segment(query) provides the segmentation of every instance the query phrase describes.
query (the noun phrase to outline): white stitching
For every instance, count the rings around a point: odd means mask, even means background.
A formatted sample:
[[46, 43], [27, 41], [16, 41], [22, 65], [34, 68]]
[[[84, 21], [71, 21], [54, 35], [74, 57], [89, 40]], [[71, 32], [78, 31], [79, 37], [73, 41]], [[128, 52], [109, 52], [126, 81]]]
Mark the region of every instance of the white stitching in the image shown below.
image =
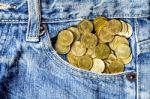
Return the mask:
[[[50, 22], [48, 23], [63, 21], [61, 20], [65, 21], [66, 19], [66, 21], [69, 20], [73, 20], [87, 18], [93, 19], [95, 17], [100, 15], [95, 15], [91, 17], [85, 16], [73, 18], [61, 18], [47, 19], [43, 19], [45, 20], [41, 22], [43, 23]], [[107, 15], [108, 18], [141, 18], [146, 17], [144, 18], [150, 17], [150, 16], [147, 12], [147, 14], [136, 14], [132, 15], [132, 17], [129, 15], [122, 14], [118, 15]], [[14, 19], [11, 20], [7, 19], [0, 19], [0, 22], [26, 22], [29, 20], [27, 19], [20, 19], [22, 20]]]

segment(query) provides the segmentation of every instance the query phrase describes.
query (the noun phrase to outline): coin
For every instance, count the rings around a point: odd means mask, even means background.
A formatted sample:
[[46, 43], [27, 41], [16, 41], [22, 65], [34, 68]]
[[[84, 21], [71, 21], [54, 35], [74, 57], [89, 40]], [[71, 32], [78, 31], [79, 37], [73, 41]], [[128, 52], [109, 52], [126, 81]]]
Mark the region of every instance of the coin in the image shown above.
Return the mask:
[[129, 45], [125, 44], [122, 44], [116, 48], [115, 53], [118, 58], [124, 59], [129, 57], [131, 53], [131, 49], [130, 49]]
[[105, 44], [100, 44], [96, 46], [95, 49], [95, 54], [97, 58], [104, 59], [108, 58], [109, 55], [111, 51], [109, 47]]
[[108, 55], [110, 56], [105, 60], [105, 62], [110, 63], [118, 58], [113, 54]]
[[110, 29], [108, 30], [112, 32], [110, 33], [113, 33], [115, 35], [121, 31], [122, 27], [121, 22], [120, 21], [116, 19], [113, 19], [109, 21], [106, 27], [108, 28], [106, 29]]
[[91, 58], [88, 56], [81, 56], [78, 60], [78, 67], [86, 70], [90, 70], [92, 67], [93, 62], [92, 64], [92, 58]]
[[108, 19], [104, 17], [100, 16], [100, 17], [95, 18], [93, 22], [94, 23], [95, 31], [97, 31], [101, 30], [105, 27], [108, 22]]
[[70, 52], [76, 56], [83, 56], [86, 52], [86, 48], [84, 48], [80, 41], [75, 41], [73, 44]]
[[118, 35], [123, 36], [127, 38], [129, 38], [132, 34], [132, 29], [131, 25], [122, 21], [120, 22], [124, 25], [122, 25], [123, 27], [121, 32], [119, 33], [118, 34]]
[[91, 69], [91, 71], [99, 73], [102, 73], [103, 72], [105, 68], [105, 64], [104, 63], [101, 59], [96, 58], [94, 59], [93, 60], [93, 65]]
[[132, 54], [127, 58], [121, 59], [124, 64], [129, 64], [131, 61], [133, 57]]
[[98, 43], [105, 43], [100, 39], [99, 38]]
[[124, 63], [123, 65], [122, 61], [116, 60], [112, 62], [111, 62], [108, 68], [109, 68], [110, 72], [113, 73], [123, 72], [124, 70]]
[[83, 20], [79, 23], [77, 27], [78, 27], [78, 29], [81, 34], [90, 33], [93, 31], [93, 25], [91, 21], [85, 19]]
[[110, 48], [113, 50], [115, 50], [119, 45], [124, 44], [129, 45], [129, 43], [127, 39], [123, 37], [119, 36], [115, 36], [115, 37], [112, 42], [109, 43]]
[[86, 54], [86, 55], [91, 57], [94, 58], [96, 57], [95, 52], [95, 48], [88, 48]]
[[57, 39], [59, 43], [60, 44], [66, 46], [68, 46], [72, 44], [74, 38], [72, 32], [71, 32], [67, 30], [65, 30], [61, 31], [58, 35], [58, 39]]
[[101, 20], [99, 21], [104, 20], [109, 20], [105, 17], [103, 16], [99, 16], [97, 17], [93, 20], [94, 26], [96, 25], [97, 21], [98, 21]]
[[73, 54], [69, 52], [67, 55], [67, 58], [68, 62], [69, 62], [73, 65], [77, 66], [78, 65], [77, 61], [78, 62], [79, 57], [74, 55]]
[[107, 31], [106, 29], [104, 30], [99, 31], [99, 36], [98, 36], [101, 41], [105, 43], [111, 42], [114, 38], [114, 34], [113, 36], [111, 32], [110, 34], [110, 31]]
[[130, 24], [126, 23], [128, 27], [128, 35], [126, 37], [128, 38], [132, 36], [132, 30], [133, 32], [132, 27]]
[[109, 67], [110, 63], [106, 62], [105, 63], [105, 68], [103, 72], [104, 73], [108, 73], [109, 75], [110, 72]]
[[67, 54], [70, 50], [70, 46], [64, 46], [57, 43], [55, 45], [55, 51], [56, 49], [57, 53], [62, 54]]
[[123, 36], [125, 36], [128, 30], [127, 24], [123, 21], [120, 21], [122, 25], [122, 29], [121, 32], [118, 33], [118, 35]]
[[80, 31], [79, 33], [78, 28], [74, 27], [69, 27], [68, 30], [72, 32], [74, 37], [74, 41], [76, 41], [80, 39]]
[[97, 39], [96, 35], [92, 34], [93, 33], [89, 33], [84, 35], [81, 37], [81, 45], [82, 43], [84, 47], [89, 48], [94, 48], [97, 44]]

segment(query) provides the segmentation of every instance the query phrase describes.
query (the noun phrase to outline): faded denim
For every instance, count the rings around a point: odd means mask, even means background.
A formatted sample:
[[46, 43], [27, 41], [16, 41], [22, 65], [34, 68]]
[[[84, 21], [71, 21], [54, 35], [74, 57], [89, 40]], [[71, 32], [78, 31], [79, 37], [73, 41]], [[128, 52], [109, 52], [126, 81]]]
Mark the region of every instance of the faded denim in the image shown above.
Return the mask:
[[[150, 99], [150, 13], [150, 0], [40, 0], [0, 0], [0, 69], [0, 99]], [[66, 62], [65, 56], [57, 54], [53, 48], [58, 32], [70, 26], [76, 25], [84, 18], [91, 19], [101, 15], [105, 16], [109, 18], [117, 18], [125, 21], [132, 25], [133, 29], [133, 35], [129, 40], [133, 55], [133, 59], [131, 63], [125, 66], [125, 72], [114, 74], [100, 74], [94, 73], [73, 67], [73, 66]], [[44, 25], [48, 26], [43, 35], [41, 35], [40, 27]], [[12, 5], [16, 7], [7, 7], [3, 5]], [[132, 74], [133, 76], [129, 76]]]

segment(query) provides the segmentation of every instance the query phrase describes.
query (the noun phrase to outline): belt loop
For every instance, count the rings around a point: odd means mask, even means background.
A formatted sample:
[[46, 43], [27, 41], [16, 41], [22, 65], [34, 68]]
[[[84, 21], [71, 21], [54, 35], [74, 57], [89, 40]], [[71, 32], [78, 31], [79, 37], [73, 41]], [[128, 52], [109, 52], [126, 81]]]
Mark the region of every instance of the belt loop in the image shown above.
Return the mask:
[[29, 14], [28, 20], [28, 24], [26, 36], [26, 41], [34, 42], [38, 42], [39, 41], [40, 29], [41, 17], [40, 4], [40, 0], [28, 0], [28, 16]]

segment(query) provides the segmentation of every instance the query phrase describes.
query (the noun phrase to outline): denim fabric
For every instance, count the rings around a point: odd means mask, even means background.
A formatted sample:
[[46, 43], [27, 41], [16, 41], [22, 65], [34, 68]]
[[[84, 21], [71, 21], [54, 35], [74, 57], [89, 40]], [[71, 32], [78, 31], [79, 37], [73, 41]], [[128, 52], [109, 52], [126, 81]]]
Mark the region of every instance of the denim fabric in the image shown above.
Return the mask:
[[[0, 0], [0, 22], [0, 99], [150, 99], [150, 30], [150, 0], [40, 0], [27, 0]], [[55, 42], [58, 32], [70, 26], [77, 25], [84, 17], [91, 20], [95, 17], [101, 15], [105, 16], [109, 18], [117, 18], [125, 21], [132, 25], [133, 29], [133, 35], [129, 40], [133, 55], [133, 61], [125, 67], [125, 71], [120, 73], [114, 74], [101, 74], [95, 73], [77, 68], [71, 65], [65, 60], [65, 56], [59, 55], [56, 52], [53, 47], [53, 45]], [[46, 24], [48, 30], [42, 35], [40, 35], [40, 25]], [[11, 8], [2, 7], [5, 5], [15, 5], [15, 8]], [[135, 74], [136, 79], [132, 79], [130, 74]]]

